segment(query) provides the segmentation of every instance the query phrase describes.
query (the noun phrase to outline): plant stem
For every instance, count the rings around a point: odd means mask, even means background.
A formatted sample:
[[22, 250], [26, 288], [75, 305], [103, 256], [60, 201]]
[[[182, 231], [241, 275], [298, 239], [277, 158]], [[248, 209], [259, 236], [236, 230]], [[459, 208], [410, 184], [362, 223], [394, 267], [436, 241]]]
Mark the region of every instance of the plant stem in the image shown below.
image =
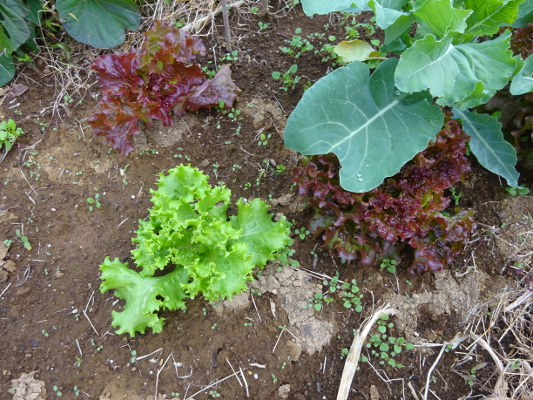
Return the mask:
[[231, 37], [229, 23], [228, 12], [227, 7], [226, 0], [221, 0], [223, 21], [224, 25], [224, 36], [228, 46], [231, 50]]

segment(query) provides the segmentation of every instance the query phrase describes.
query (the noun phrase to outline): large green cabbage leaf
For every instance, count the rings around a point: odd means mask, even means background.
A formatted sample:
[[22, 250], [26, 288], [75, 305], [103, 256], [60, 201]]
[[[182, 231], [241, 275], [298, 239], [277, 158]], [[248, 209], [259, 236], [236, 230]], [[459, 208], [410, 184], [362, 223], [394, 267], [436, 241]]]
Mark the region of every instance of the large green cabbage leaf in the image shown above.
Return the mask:
[[140, 11], [138, 6], [134, 0], [57, 0], [56, 5], [58, 10], [64, 27], [71, 36], [78, 41], [99, 48], [110, 48], [118, 45], [124, 42], [125, 38], [125, 29], [133, 30], [137, 30], [140, 24]]
[[385, 178], [398, 172], [402, 166], [416, 154], [426, 148], [429, 142], [442, 127], [443, 116], [439, 107], [430, 105], [423, 94], [403, 95], [394, 88], [394, 71], [397, 64], [397, 59], [388, 59], [380, 64], [371, 77], [367, 65], [356, 60], [347, 66], [336, 70], [321, 79], [306, 92], [288, 120], [285, 131], [285, 142], [288, 147], [307, 155], [333, 153], [337, 155], [342, 167], [340, 174], [341, 185], [347, 190], [355, 192], [366, 192], [378, 186]]

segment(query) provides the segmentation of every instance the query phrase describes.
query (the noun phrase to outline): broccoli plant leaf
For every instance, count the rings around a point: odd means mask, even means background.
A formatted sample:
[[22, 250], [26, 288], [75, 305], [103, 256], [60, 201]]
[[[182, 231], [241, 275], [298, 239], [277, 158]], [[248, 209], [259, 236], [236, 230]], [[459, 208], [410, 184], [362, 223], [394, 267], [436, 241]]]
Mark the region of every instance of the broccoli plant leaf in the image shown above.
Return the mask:
[[[419, 40], [402, 54], [395, 75], [397, 88], [405, 92], [416, 92], [429, 88], [430, 93], [437, 98], [437, 103], [450, 106], [463, 100], [469, 98], [468, 103], [463, 107], [456, 105], [462, 108], [472, 107], [483, 103], [506, 84], [514, 71], [516, 63], [509, 48], [509, 40], [510, 32], [506, 32], [494, 40], [478, 43], [468, 43], [456, 45], [452, 43], [453, 35], [449, 34], [440, 41], [430, 34]], [[478, 93], [477, 99], [468, 97], [473, 93]]]
[[501, 124], [493, 117], [487, 114], [480, 114], [466, 110], [453, 109], [454, 118], [461, 120], [463, 129], [470, 137], [470, 148], [472, 152], [483, 166], [490, 171], [503, 177], [507, 182], [509, 186], [517, 187], [519, 175], [515, 168], [517, 160], [516, 152], [512, 145], [505, 141], [501, 129]]
[[118, 45], [124, 42], [125, 38], [125, 29], [133, 30], [137, 30], [140, 24], [140, 10], [134, 0], [57, 0], [56, 5], [64, 27], [71, 36], [78, 41], [99, 48], [110, 48]]
[[472, 10], [465, 10], [454, 8], [452, 3], [448, 0], [425, 0], [427, 1], [417, 2], [415, 7], [414, 14], [422, 24], [424, 24], [428, 30], [432, 32], [440, 38], [444, 37], [449, 31], [458, 32], [464, 32], [467, 27], [466, 20], [468, 16], [472, 13]]
[[0, 87], [10, 82], [13, 78], [15, 74], [15, 68], [14, 61], [11, 55], [1, 54], [0, 57]]
[[103, 281], [100, 287], [101, 292], [114, 289], [115, 296], [126, 301], [123, 312], [113, 311], [113, 327], [119, 327], [117, 334], [128, 333], [133, 337], [137, 331], [144, 334], [147, 327], [151, 327], [154, 333], [162, 331], [164, 319], [158, 316], [157, 312], [161, 309], [186, 309], [184, 301], [187, 297], [182, 285], [186, 283], [188, 277], [186, 271], [182, 268], [176, 268], [173, 272], [157, 277], [144, 277], [129, 268], [126, 263], [121, 263], [117, 257], [112, 262], [107, 256], [100, 268], [102, 272], [101, 278]]
[[530, 55], [524, 62], [522, 67], [518, 73], [513, 79], [510, 86], [510, 90], [511, 94], [515, 95], [519, 95], [527, 93], [533, 91], [533, 55]]
[[30, 37], [30, 29], [24, 17], [28, 14], [29, 10], [27, 6], [20, 0], [7, 0], [0, 2], [0, 30], [5, 29], [4, 36], [7, 32], [7, 41], [2, 40], [3, 44], [8, 46], [2, 48], [9, 55], [27, 41]]
[[524, 2], [523, 0], [510, 0], [506, 1], [496, 0], [466, 0], [465, 7], [474, 11], [467, 20], [468, 27], [466, 33], [483, 36], [489, 36], [497, 33], [502, 25], [511, 25], [517, 16], [520, 4]]
[[333, 153], [337, 155], [341, 164], [340, 178], [342, 187], [352, 192], [366, 192], [378, 186], [386, 177], [394, 175], [408, 161], [417, 153], [423, 150], [442, 126], [443, 116], [439, 108], [428, 103], [426, 99], [416, 95], [400, 97], [394, 86], [394, 71], [398, 60], [388, 59], [380, 64], [373, 74], [369, 77], [369, 69], [365, 64], [355, 61], [345, 67], [339, 68], [321, 79], [306, 92], [288, 120], [285, 131], [285, 142], [288, 147], [307, 155]]
[[520, 28], [524, 27], [529, 23], [533, 22], [533, 2], [527, 1], [523, 1], [519, 7], [518, 18], [513, 22], [512, 26], [516, 28]]
[[407, 13], [400, 10], [408, 3], [408, 0], [372, 0], [367, 3], [371, 7], [375, 14], [376, 19], [376, 23], [380, 28], [385, 29], [389, 27], [396, 22], [399, 17], [410, 15]]
[[[340, 11], [345, 12], [359, 12], [365, 10], [370, 10], [367, 6], [368, 0], [360, 0], [356, 1], [352, 0], [330, 0], [326, 1], [320, 0], [301, 0], [304, 12], [308, 16], [312, 16], [315, 14], [323, 15], [332, 12]], [[356, 7], [352, 7], [355, 3]]]

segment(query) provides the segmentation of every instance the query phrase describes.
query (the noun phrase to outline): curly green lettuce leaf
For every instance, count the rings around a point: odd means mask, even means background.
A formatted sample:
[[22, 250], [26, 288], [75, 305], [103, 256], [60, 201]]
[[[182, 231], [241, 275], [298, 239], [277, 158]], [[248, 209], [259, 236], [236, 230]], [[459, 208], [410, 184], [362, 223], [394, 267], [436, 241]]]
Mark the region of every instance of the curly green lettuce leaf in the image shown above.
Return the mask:
[[129, 268], [127, 263], [121, 263], [117, 257], [112, 261], [107, 256], [100, 268], [102, 282], [100, 289], [102, 293], [114, 289], [115, 296], [126, 301], [123, 312], [113, 311], [112, 327], [118, 327], [117, 334], [128, 333], [133, 337], [136, 332], [145, 333], [146, 328], [151, 328], [154, 333], [161, 332], [164, 319], [158, 316], [157, 312], [162, 309], [186, 309], [184, 301], [188, 296], [182, 286], [187, 282], [188, 277], [186, 271], [182, 268], [177, 268], [172, 272], [163, 276], [153, 277], [144, 277]]
[[[163, 319], [156, 315], [160, 309], [185, 309], [184, 300], [201, 294], [209, 301], [221, 300], [246, 290], [246, 283], [252, 279], [252, 272], [256, 266], [263, 267], [267, 261], [275, 259], [278, 252], [283, 252], [285, 246], [291, 244], [289, 224], [284, 217], [274, 223], [265, 203], [257, 199], [246, 205], [241, 198], [237, 203], [238, 216], [228, 217], [227, 213], [232, 191], [223, 186], [213, 187], [207, 183], [208, 177], [197, 169], [190, 166], [180, 165], [159, 175], [158, 188], [151, 191], [153, 207], [149, 211], [149, 219], [139, 221], [137, 236], [131, 240], [137, 245], [132, 254], [137, 267], [142, 269], [140, 273], [133, 271], [117, 259], [112, 262], [107, 257], [101, 267], [103, 281], [101, 291], [115, 289], [117, 297], [127, 300], [123, 313], [113, 313], [113, 326], [120, 326], [119, 333], [145, 332], [146, 327], [151, 327], [154, 332], [161, 332]], [[169, 268], [173, 268], [173, 272], [164, 274]]]
[[248, 248], [248, 255], [252, 257], [251, 262], [255, 265], [262, 267], [268, 262], [275, 258], [275, 252], [279, 249], [291, 244], [292, 240], [289, 238], [290, 230], [290, 223], [283, 217], [277, 222], [272, 221], [272, 217], [268, 212], [269, 206], [260, 200], [256, 199], [249, 203], [245, 203], [241, 198], [237, 203], [238, 215], [230, 217], [232, 226], [236, 229], [241, 229], [243, 233], [239, 240], [246, 243]]

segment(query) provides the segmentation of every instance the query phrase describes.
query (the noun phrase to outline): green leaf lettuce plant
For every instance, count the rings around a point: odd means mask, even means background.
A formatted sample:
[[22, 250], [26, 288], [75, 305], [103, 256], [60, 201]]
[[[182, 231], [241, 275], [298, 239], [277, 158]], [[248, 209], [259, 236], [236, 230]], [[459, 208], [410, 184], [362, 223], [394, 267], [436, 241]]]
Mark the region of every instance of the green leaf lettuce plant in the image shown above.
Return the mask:
[[532, 55], [524, 60], [519, 56], [513, 56], [510, 46], [510, 32], [502, 28], [533, 22], [533, 10], [528, 0], [421, 0], [416, 2], [407, 0], [360, 0], [352, 1], [336, 0], [325, 2], [318, 0], [301, 0], [307, 15], [339, 11], [370, 10], [374, 13], [377, 25], [384, 30], [385, 39], [380, 51], [383, 56], [392, 53], [397, 55], [385, 61], [372, 73], [364, 63], [355, 61], [325, 76], [306, 92], [289, 118], [285, 131], [286, 146], [307, 155], [334, 153], [341, 163], [340, 184], [347, 190], [359, 193], [368, 191], [380, 185], [384, 179], [397, 173], [406, 162], [425, 148], [442, 126], [442, 113], [438, 106], [451, 108], [455, 119], [459, 120], [470, 138], [470, 148], [483, 166], [504, 178], [509, 186], [518, 187], [518, 173], [515, 168], [516, 153], [512, 146], [504, 140], [500, 124], [494, 116], [477, 113], [472, 109], [485, 103], [499, 90], [511, 82], [511, 94], [520, 94], [532, 90]]
[[100, 267], [102, 280], [101, 291], [115, 290], [115, 296], [126, 301], [123, 312], [113, 311], [113, 327], [120, 327], [116, 333], [129, 333], [132, 337], [137, 332], [144, 333], [148, 326], [155, 332], [161, 332], [164, 320], [156, 314], [161, 310], [186, 310], [185, 300], [201, 294], [207, 301], [216, 301], [244, 291], [255, 267], [264, 267], [267, 262], [286, 256], [286, 247], [292, 243], [290, 236], [290, 223], [283, 217], [274, 222], [266, 204], [258, 198], [246, 203], [241, 197], [236, 204], [237, 214], [228, 217], [231, 191], [223, 186], [210, 186], [206, 175], [191, 166], [180, 165], [168, 171], [168, 175], [160, 174], [156, 190], [151, 190], [153, 207], [149, 211], [149, 219], [139, 221], [137, 237], [132, 240], [137, 246], [132, 252], [133, 261], [140, 272], [131, 269], [117, 258], [112, 261], [108, 256]]

